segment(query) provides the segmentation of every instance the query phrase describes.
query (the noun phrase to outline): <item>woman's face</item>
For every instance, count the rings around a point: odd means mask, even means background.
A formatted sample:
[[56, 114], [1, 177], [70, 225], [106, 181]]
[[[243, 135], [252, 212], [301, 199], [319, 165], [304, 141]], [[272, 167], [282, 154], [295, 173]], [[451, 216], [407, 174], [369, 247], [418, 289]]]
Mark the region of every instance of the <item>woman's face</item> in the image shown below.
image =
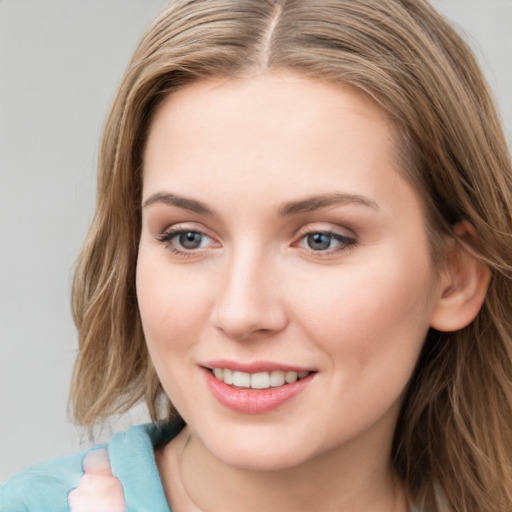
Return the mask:
[[393, 129], [382, 113], [366, 98], [346, 88], [287, 74], [269, 74], [245, 80], [214, 80], [191, 85], [171, 95], [159, 109], [152, 124], [144, 157], [142, 230], [137, 269], [137, 295], [149, 352], [165, 391], [190, 428], [192, 435], [217, 459], [237, 467], [274, 469], [294, 466], [322, 454], [351, 453], [369, 457], [388, 452], [402, 397], [428, 330], [439, 287], [429, 252], [424, 217], [418, 195], [397, 171], [392, 148]]

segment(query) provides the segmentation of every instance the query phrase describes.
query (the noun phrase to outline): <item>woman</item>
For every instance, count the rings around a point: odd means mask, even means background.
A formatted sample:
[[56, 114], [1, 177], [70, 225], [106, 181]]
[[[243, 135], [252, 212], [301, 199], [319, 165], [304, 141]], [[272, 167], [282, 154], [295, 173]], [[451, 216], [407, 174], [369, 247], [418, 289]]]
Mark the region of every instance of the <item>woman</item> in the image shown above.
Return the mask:
[[508, 511], [512, 507], [510, 457], [511, 294], [512, 176], [510, 157], [485, 82], [467, 46], [425, 0], [245, 1], [173, 1], [146, 33], [124, 76], [106, 124], [101, 148], [96, 214], [77, 266], [73, 295], [80, 345], [72, 392], [76, 421], [89, 427], [145, 398], [154, 424], [114, 435], [107, 446], [34, 467], [12, 478], [0, 491], [1, 510], [135, 510], [212, 511], [251, 510]]

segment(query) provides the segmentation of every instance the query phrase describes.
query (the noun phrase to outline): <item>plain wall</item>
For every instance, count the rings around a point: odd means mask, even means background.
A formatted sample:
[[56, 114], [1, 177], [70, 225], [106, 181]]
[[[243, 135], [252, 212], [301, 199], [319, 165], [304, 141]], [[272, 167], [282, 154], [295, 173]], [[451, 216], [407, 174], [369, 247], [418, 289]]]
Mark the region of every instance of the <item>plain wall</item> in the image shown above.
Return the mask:
[[[104, 116], [125, 66], [141, 34], [163, 4], [163, 0], [0, 0], [0, 427], [0, 481], [19, 469], [35, 462], [85, 448], [89, 443], [86, 435], [68, 422], [66, 412], [68, 389], [77, 343], [71, 316], [69, 298], [73, 264], [92, 215], [95, 195], [95, 166], [99, 136]], [[434, 4], [455, 20], [475, 50], [498, 100], [510, 142], [512, 135], [512, 0], [435, 0]], [[146, 421], [140, 409], [127, 419], [113, 423], [112, 429], [123, 428], [129, 423]]]

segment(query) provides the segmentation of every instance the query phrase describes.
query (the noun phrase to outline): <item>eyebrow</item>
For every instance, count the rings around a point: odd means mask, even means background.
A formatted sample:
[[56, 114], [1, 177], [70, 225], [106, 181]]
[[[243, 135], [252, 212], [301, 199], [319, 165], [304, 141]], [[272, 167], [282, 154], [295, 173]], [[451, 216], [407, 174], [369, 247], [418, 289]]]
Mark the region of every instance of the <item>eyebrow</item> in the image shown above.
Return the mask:
[[[351, 204], [357, 204], [377, 210], [379, 209], [376, 202], [364, 196], [355, 194], [339, 193], [331, 193], [333, 194], [317, 195], [312, 196], [299, 200], [295, 200], [284, 203], [279, 209], [279, 216], [283, 217], [297, 215], [317, 210], [331, 206]], [[197, 213], [215, 216], [215, 212], [205, 204], [197, 200], [165, 192], [159, 192], [152, 195], [143, 202], [143, 209], [153, 204], [158, 203], [174, 206]]]
[[174, 206], [200, 214], [214, 215], [213, 210], [203, 203], [194, 199], [187, 198], [170, 193], [159, 192], [152, 195], [143, 202], [143, 209], [153, 204], [158, 203]]
[[287, 216], [296, 215], [313, 211], [331, 206], [351, 204], [357, 204], [377, 210], [380, 209], [379, 208], [376, 202], [364, 196], [355, 194], [337, 193], [331, 193], [333, 194], [311, 196], [300, 200], [287, 202], [279, 208], [279, 216]]

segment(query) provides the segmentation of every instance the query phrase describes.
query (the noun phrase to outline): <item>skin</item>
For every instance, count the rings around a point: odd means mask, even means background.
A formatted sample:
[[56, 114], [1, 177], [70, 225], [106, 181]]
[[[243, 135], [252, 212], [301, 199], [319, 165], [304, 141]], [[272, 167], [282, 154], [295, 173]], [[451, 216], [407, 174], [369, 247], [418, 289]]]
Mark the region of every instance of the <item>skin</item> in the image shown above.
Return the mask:
[[[315, 510], [371, 511], [408, 511], [402, 488], [392, 472], [390, 461], [391, 442], [403, 394], [446, 286], [430, 259], [423, 209], [417, 193], [398, 171], [392, 149], [393, 127], [380, 110], [367, 98], [347, 88], [287, 74], [266, 74], [244, 80], [214, 80], [190, 85], [169, 97], [153, 119], [144, 158], [142, 229], [137, 270], [137, 294], [148, 349], [164, 389], [188, 425], [177, 438], [157, 452], [157, 461], [170, 505], [175, 512], [198, 510], [290, 511]], [[201, 364], [217, 358], [248, 363], [263, 360], [315, 369], [316, 373], [301, 393], [273, 411], [252, 415], [232, 411], [216, 401], [206, 385]], [[360, 198], [283, 216], [283, 204], [332, 193], [347, 194]], [[186, 251], [177, 235], [164, 237], [170, 227], [203, 234], [200, 247]], [[164, 193], [200, 201], [215, 213], [197, 212], [162, 199]], [[332, 238], [328, 250], [310, 249], [307, 234], [330, 232], [345, 238]]]

